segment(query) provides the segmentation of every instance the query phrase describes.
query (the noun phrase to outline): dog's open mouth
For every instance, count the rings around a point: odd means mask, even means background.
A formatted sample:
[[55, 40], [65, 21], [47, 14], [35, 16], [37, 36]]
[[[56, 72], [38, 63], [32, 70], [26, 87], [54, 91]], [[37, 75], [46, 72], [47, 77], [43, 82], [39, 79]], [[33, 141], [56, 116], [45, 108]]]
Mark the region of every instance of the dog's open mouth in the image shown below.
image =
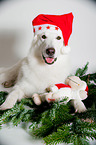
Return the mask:
[[58, 58], [49, 57], [45, 57], [42, 55], [45, 62], [46, 63], [50, 65], [54, 63], [57, 59]]

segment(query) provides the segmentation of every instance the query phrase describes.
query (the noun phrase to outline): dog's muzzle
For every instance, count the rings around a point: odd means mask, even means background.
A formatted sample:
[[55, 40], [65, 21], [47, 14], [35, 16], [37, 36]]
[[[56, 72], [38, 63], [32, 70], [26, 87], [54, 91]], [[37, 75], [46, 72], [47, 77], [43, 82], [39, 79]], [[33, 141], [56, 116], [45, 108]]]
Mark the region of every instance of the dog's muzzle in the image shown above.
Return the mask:
[[46, 58], [43, 54], [43, 58], [45, 62], [45, 63], [49, 64], [53, 64], [57, 59], [58, 58], [54, 58], [55, 50], [54, 48], [47, 48], [46, 51], [47, 56]]

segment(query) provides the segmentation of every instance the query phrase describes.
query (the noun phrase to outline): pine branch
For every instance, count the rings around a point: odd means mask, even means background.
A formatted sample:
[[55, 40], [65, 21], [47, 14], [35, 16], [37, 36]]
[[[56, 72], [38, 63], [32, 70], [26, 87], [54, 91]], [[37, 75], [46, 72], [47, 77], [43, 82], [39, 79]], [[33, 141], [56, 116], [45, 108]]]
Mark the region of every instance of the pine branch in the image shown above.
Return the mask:
[[63, 102], [61, 105], [61, 102], [56, 102], [58, 103], [55, 102], [51, 107], [51, 108], [46, 111], [45, 111], [42, 113], [40, 121], [36, 123], [35, 121], [35, 125], [33, 122], [32, 125], [30, 127], [30, 133], [32, 130], [32, 134], [37, 136], [44, 137], [49, 134], [53, 132], [54, 131], [56, 131], [58, 126], [63, 124], [63, 123], [68, 121], [72, 119], [73, 117], [70, 113], [69, 115], [69, 110], [70, 112], [68, 105], [65, 105]]
[[68, 124], [68, 123], [65, 124], [58, 128], [57, 131], [45, 137], [44, 140], [46, 144], [47, 145], [54, 145], [54, 144], [56, 145], [58, 143], [64, 143], [62, 142], [69, 143], [73, 143], [75, 145], [89, 145], [89, 140], [87, 139], [88, 137], [93, 139], [95, 138], [96, 140], [96, 131], [93, 131], [93, 129], [96, 129], [96, 123], [95, 125], [91, 123], [91, 124], [87, 122], [83, 122], [79, 119], [75, 118], [73, 123]]
[[80, 68], [77, 69], [75, 75], [79, 77], [83, 76], [87, 71], [88, 70], [88, 66], [89, 62], [87, 62], [87, 63], [82, 69]]
[[6, 96], [7, 95], [9, 94], [6, 92], [1, 91], [0, 94], [0, 105], [4, 103]]
[[85, 112], [80, 113], [76, 113], [75, 116], [79, 117], [81, 119], [88, 119], [88, 118], [92, 120], [93, 123], [93, 120], [96, 124], [96, 109], [89, 109]]
[[0, 111], [0, 125], [10, 122], [12, 122], [14, 126], [15, 124], [16, 126], [20, 123], [26, 120], [27, 121], [25, 122], [30, 121], [31, 117], [31, 113], [33, 112], [33, 109], [30, 110], [25, 108], [25, 105], [28, 104], [32, 106], [33, 105], [31, 100], [29, 99], [22, 99], [20, 103], [17, 102], [13, 108], [8, 110], [2, 111]]
[[81, 76], [80, 78], [86, 82], [89, 86], [92, 85], [96, 86], [96, 73], [92, 73], [94, 74], [89, 74]]
[[[3, 111], [1, 109], [0, 114], [0, 128], [2, 125], [3, 124], [7, 123], [12, 122], [14, 126], [16, 126], [22, 122], [32, 122], [36, 121], [38, 122], [41, 116], [41, 113], [45, 111], [50, 108], [51, 104], [49, 104], [45, 102], [43, 103], [39, 106], [37, 106], [34, 104], [32, 99], [28, 98], [29, 99], [22, 99], [21, 102], [17, 102], [12, 109], [7, 110]], [[4, 102], [4, 92], [0, 93], [2, 94], [2, 98], [1, 102]]]
[[82, 80], [86, 81], [87, 84], [89, 89], [88, 94], [88, 98], [87, 99], [83, 101], [85, 105], [87, 108], [91, 108], [96, 109], [96, 82], [95, 84], [96, 80], [96, 73], [92, 73], [94, 74], [88, 74], [81, 77]]

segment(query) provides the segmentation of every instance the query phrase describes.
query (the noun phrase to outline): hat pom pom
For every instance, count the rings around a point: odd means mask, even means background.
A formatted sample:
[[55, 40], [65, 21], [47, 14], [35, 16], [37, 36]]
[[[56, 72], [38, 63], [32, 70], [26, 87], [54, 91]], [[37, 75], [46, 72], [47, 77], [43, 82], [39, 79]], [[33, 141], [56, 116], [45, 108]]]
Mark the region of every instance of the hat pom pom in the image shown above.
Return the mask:
[[68, 46], [63, 46], [61, 50], [62, 54], [68, 54], [71, 50], [72, 49]]

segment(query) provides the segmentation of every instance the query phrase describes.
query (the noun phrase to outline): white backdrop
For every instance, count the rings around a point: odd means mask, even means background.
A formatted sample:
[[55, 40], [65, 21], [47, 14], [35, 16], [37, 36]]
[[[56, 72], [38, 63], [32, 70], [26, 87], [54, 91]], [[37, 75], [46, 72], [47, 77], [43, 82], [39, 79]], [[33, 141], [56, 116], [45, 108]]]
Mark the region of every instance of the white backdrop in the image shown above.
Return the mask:
[[[13, 0], [11, 1], [7, 1], [1, 4], [0, 7], [0, 67], [3, 66], [7, 66], [11, 65], [17, 61], [18, 59], [22, 58], [27, 55], [31, 42], [33, 36], [31, 22], [34, 17], [41, 13], [50, 14], [62, 14], [66, 13], [73, 12], [74, 18], [73, 28], [73, 32], [69, 41], [69, 44], [72, 50], [70, 54], [70, 56], [72, 64], [72, 72], [73, 72], [77, 69], [75, 68], [81, 67], [85, 65], [88, 60], [89, 62], [89, 71], [87, 72], [96, 72], [96, 18], [96, 4], [90, 0], [58, 0], [23, 0], [15, 1], [17, 0]], [[2, 143], [1, 145], [31, 145], [44, 144], [39, 140], [35, 140], [30, 137], [24, 130], [17, 128], [12, 128], [10, 129], [6, 128], [0, 131], [0, 139]]]

